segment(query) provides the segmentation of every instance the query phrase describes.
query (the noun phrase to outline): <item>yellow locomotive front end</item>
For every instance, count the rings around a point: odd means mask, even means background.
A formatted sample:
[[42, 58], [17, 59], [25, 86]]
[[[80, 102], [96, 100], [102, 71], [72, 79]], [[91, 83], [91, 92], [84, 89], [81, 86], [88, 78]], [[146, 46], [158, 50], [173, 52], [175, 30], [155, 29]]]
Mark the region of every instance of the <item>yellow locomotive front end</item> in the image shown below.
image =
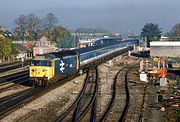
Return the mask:
[[49, 79], [53, 77], [54, 75], [54, 64], [53, 66], [54, 62], [53, 64], [54, 61], [50, 60], [48, 60], [45, 58], [41, 56], [40, 58], [40, 55], [37, 59], [37, 57], [31, 62], [31, 66], [29, 67], [29, 71], [30, 81], [32, 85], [39, 86], [46, 86]]
[[30, 77], [33, 78], [43, 78], [44, 77], [48, 80], [53, 77], [52, 71], [52, 67], [40, 66], [31, 66], [29, 70]]

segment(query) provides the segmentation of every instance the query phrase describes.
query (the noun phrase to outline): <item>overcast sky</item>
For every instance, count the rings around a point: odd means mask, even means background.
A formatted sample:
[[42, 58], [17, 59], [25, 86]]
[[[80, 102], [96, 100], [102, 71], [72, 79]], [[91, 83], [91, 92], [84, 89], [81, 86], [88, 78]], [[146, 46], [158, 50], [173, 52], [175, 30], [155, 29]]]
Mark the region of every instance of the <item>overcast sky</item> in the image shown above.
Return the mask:
[[159, 24], [159, 25], [165, 33], [170, 30], [175, 23], [180, 23], [180, 0], [0, 0], [1, 5], [0, 10], [0, 25], [5, 24], [11, 30], [14, 25], [13, 21], [22, 14], [26, 15], [30, 13], [34, 13], [36, 15], [40, 17], [44, 17], [48, 13], [53, 12], [59, 20], [59, 24], [69, 28], [70, 29], [75, 29], [81, 27], [101, 27], [114, 32], [124, 33], [131, 32], [140, 32], [145, 23], [149, 23], [150, 22]]

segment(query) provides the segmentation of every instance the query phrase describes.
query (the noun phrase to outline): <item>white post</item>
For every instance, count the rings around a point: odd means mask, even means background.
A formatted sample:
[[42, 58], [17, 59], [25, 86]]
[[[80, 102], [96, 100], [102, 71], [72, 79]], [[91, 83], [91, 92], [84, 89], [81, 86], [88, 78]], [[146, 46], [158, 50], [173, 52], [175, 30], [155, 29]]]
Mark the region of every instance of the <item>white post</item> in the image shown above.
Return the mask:
[[131, 56], [131, 51], [129, 49], [128, 54], [128, 56]]
[[144, 65], [144, 61], [142, 59], [140, 62], [140, 71], [141, 71], [145, 68], [143, 67]]
[[24, 58], [22, 56], [21, 60], [22, 64], [22, 69], [23, 67]]
[[112, 60], [109, 60], [109, 66], [112, 66], [113, 64]]
[[134, 54], [136, 51], [136, 46], [134, 44], [133, 49]]

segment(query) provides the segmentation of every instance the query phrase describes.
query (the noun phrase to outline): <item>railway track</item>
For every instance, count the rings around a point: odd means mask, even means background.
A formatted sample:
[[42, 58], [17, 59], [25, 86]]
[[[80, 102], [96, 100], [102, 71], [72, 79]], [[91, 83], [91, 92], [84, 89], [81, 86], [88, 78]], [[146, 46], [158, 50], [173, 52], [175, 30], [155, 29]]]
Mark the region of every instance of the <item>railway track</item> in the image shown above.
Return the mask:
[[[4, 77], [4, 81], [0, 82], [0, 95], [1, 93], [0, 102], [0, 111], [1, 115], [8, 112], [9, 111], [22, 103], [22, 101], [23, 101], [33, 94], [36, 90], [33, 89], [35, 88], [28, 88], [30, 87], [25, 88], [24, 87], [22, 91], [22, 83], [24, 86], [26, 82], [27, 84], [29, 80], [29, 76], [27, 71], [22, 71], [24, 72], [17, 73], [13, 75], [6, 76]], [[10, 91], [12, 92], [9, 92]]]
[[26, 104], [43, 95], [58, 87], [59, 87], [68, 81], [73, 79], [76, 77], [74, 76], [70, 77], [69, 77], [65, 79], [61, 80], [61, 82], [57, 82], [52, 84], [50, 84], [46, 87], [32, 87], [23, 91], [17, 93], [1, 98], [0, 99], [0, 119], [6, 116], [7, 114], [12, 112], [21, 107], [21, 106]]
[[6, 100], [1, 100], [0, 107], [0, 114], [2, 115], [9, 112], [9, 111], [23, 103], [26, 99], [30, 98], [39, 92], [42, 91], [43, 88], [31, 88], [31, 89], [24, 91], [20, 94], [4, 99]]
[[[65, 120], [66, 117], [69, 116], [70, 112], [74, 111], [73, 112], [73, 113], [71, 117], [67, 119], [72, 119], [72, 121], [79, 121], [83, 119], [83, 118], [91, 108], [95, 107], [96, 103], [96, 95], [98, 87], [98, 71], [96, 67], [96, 76], [95, 81], [96, 79], [94, 86], [94, 91], [93, 91], [91, 99], [90, 98], [89, 102], [86, 101], [87, 106], [85, 106], [85, 104], [83, 100], [87, 98], [85, 94], [86, 94], [88, 93], [84, 93], [87, 91], [88, 83], [90, 83], [89, 85], [93, 85], [90, 82], [93, 82], [89, 80], [94, 78], [91, 78], [94, 76], [90, 76], [89, 70], [87, 71], [87, 75], [85, 79], [83, 87], [78, 96], [72, 105], [63, 113], [59, 116], [57, 118], [55, 121], [58, 122]], [[92, 109], [91, 116], [91, 120], [95, 120], [96, 118], [95, 109]], [[84, 105], [83, 106], [80, 104], [84, 103]], [[93, 86], [89, 86], [91, 87]], [[91, 94], [90, 92], [89, 94]]]
[[2, 67], [15, 64], [18, 63], [22, 62], [20, 61], [11, 61], [13, 62], [5, 63], [0, 63], [0, 67]]
[[[130, 65], [128, 65], [120, 69], [115, 75], [112, 86], [111, 99], [110, 99], [108, 104], [104, 111], [103, 112], [101, 116], [100, 114], [99, 120], [100, 122], [109, 121], [115, 121], [119, 120], [120, 122], [125, 121], [125, 120], [128, 110], [130, 102], [130, 96], [128, 86], [128, 74], [131, 69], [134, 68], [137, 62], [135, 62]], [[109, 116], [113, 116], [112, 118]], [[121, 103], [123, 104], [118, 104]]]
[[11, 74], [3, 76], [0, 78], [0, 85], [5, 82], [12, 80], [13, 80], [17, 77], [20, 77], [24, 75], [28, 75], [28, 73], [29, 75], [28, 70], [23, 70], [25, 71], [22, 71]]
[[130, 97], [128, 85], [128, 72], [134, 67], [130, 67], [127, 71], [125, 75], [125, 85], [126, 99], [125, 104], [121, 115], [119, 121], [121, 122], [125, 122], [125, 121], [128, 111], [130, 103]]
[[1, 93], [10, 89], [18, 86], [22, 84], [28, 83], [29, 79], [28, 72], [22, 72], [18, 74], [16, 74], [10, 77], [5, 79], [4, 81], [0, 83], [0, 93]]
[[11, 89], [16, 88], [22, 84], [28, 83], [29, 81], [28, 76], [24, 76], [26, 77], [18, 78], [19, 79], [23, 81], [19, 81], [18, 79], [18, 82], [12, 84], [12, 83], [7, 84], [3, 87], [1, 88], [0, 86], [0, 93], [4, 92]]
[[[86, 93], [85, 92], [87, 87], [88, 75], [86, 77], [86, 81], [85, 79], [84, 85], [82, 89], [74, 103], [62, 114], [58, 117], [57, 116], [56, 122], [64, 121], [68, 121], [72, 120], [73, 122], [78, 121], [90, 121], [94, 122], [97, 121], [101, 122], [111, 120], [111, 119], [112, 118], [108, 119], [110, 113], [112, 114], [116, 114], [117, 116], [115, 120], [124, 121], [125, 121], [128, 112], [130, 101], [130, 96], [128, 86], [128, 74], [131, 69], [134, 68], [137, 62], [137, 61], [129, 65], [128, 65], [120, 69], [116, 74], [114, 78], [112, 93], [112, 96], [107, 107], [100, 118], [97, 118], [96, 108], [97, 108], [98, 101], [96, 101], [98, 96], [96, 93], [97, 93], [98, 85], [98, 71], [96, 71], [96, 82], [94, 86], [94, 90], [91, 96], [91, 98], [88, 103], [87, 100], [90, 98], [84, 98], [85, 94], [88, 94]], [[121, 108], [117, 108], [120, 110], [113, 109], [114, 105], [114, 104], [119, 105], [120, 102], [125, 103], [122, 105], [121, 103]], [[124, 95], [123, 98], [124, 96], [123, 102], [116, 99], [117, 94], [119, 94], [121, 95], [117, 97], [121, 97], [122, 93]], [[123, 87], [119, 88], [120, 84], [122, 86], [123, 84]], [[72, 115], [70, 118], [69, 115], [72, 114]], [[87, 118], [90, 117], [90, 119]], [[119, 111], [118, 113], [116, 112]]]
[[117, 83], [117, 80], [118, 76], [122, 70], [126, 68], [125, 66], [124, 68], [120, 69], [116, 74], [114, 79], [113, 88], [112, 96], [107, 108], [104, 113], [100, 119], [100, 122], [105, 121], [109, 114], [112, 108], [115, 101], [116, 95], [116, 89], [117, 85], [116, 87]]
[[[0, 73], [6, 72], [11, 70], [14, 69], [22, 67], [22, 62], [20, 61], [17, 61], [13, 62], [0, 64]], [[24, 66], [28, 65], [29, 64], [29, 60], [28, 60], [24, 62], [23, 65]]]
[[[82, 121], [80, 120], [86, 121], [90, 120], [91, 121], [96, 121], [96, 108], [93, 107], [96, 107], [96, 100], [98, 88], [99, 84], [98, 79], [99, 81], [98, 76], [99, 78], [98, 73], [98, 69], [96, 66], [95, 71], [95, 73], [93, 73], [93, 77], [95, 74], [95, 79], [94, 77], [92, 81], [96, 83], [94, 83], [94, 87], [93, 91], [92, 96], [88, 104], [85, 108], [83, 111], [83, 109], [78, 111], [79, 112], [79, 116], [78, 113], [76, 115], [78, 116], [72, 118], [78, 118], [74, 121]], [[86, 103], [83, 102], [83, 98], [81, 102], [80, 100], [79, 108]], [[90, 115], [90, 119], [89, 120], [87, 116], [87, 119], [86, 116], [89, 111]], [[85, 96], [84, 100], [86, 101], [87, 97]]]
[[[91, 100], [90, 98], [89, 102], [86, 102], [87, 106], [81, 104], [84, 104], [84, 101], [81, 99], [85, 99], [83, 100], [87, 99], [82, 97], [86, 94], [86, 95], [89, 93], [85, 93], [86, 87], [87, 89], [87, 84], [91, 78], [92, 77], [87, 75], [84, 85], [84, 86], [79, 95], [77, 100], [76, 100], [74, 105], [71, 106], [73, 106], [71, 110], [72, 111], [74, 110], [72, 119], [73, 121], [77, 121], [84, 120], [83, 118], [88, 115], [86, 114], [89, 113], [91, 115], [89, 120], [93, 121], [97, 121], [96, 114], [96, 109], [95, 109], [97, 105], [97, 101], [95, 100], [98, 100], [97, 97], [98, 82], [98, 75], [96, 72], [96, 82], [92, 85], [94, 90], [92, 94], [92, 90], [89, 94], [90, 97], [91, 95]], [[26, 94], [24, 91], [24, 93], [22, 92], [21, 94], [12, 96], [5, 99], [1, 101], [0, 99], [0, 103], [6, 103], [2, 106], [8, 106], [11, 104], [9, 103], [13, 103], [14, 102], [10, 100], [13, 99], [15, 99], [20, 97], [22, 94]], [[117, 82], [119, 78], [118, 78], [120, 74], [117, 74], [116, 78], [116, 81], [114, 81], [113, 88], [115, 87], [115, 93], [113, 92], [114, 95], [112, 96], [115, 96], [114, 98], [110, 100], [110, 102], [111, 105], [109, 105], [110, 111], [112, 110], [112, 106], [113, 106], [114, 102], [111, 103], [112, 100], [113, 101], [115, 101], [116, 94], [117, 94], [116, 91], [120, 89], [117, 89]], [[23, 100], [21, 101], [17, 99], [18, 102], [13, 106], [13, 105], [8, 108], [10, 109], [6, 108], [5, 109], [4, 108], [5, 112], [7, 112], [13, 108], [23, 103]], [[132, 66], [128, 66], [121, 71], [119, 71], [119, 73], [121, 72], [125, 73], [126, 78], [124, 78], [126, 82], [129, 79], [127, 78], [129, 69], [127, 69], [131, 67]], [[124, 110], [126, 109], [122, 110], [126, 112], [123, 113], [125, 113], [123, 118], [125, 118], [127, 114], [128, 109]], [[24, 101], [29, 98], [33, 96], [34, 95], [28, 95], [30, 96], [25, 98]], [[129, 101], [128, 103], [126, 99], [126, 102], [125, 106], [129, 106]], [[69, 114], [70, 112], [71, 111], [67, 111], [65, 115]], [[55, 121], [59, 121], [59, 118], [62, 118], [60, 117]], [[107, 115], [111, 112], [106, 112], [109, 113], [105, 116], [109, 116]], [[0, 109], [1, 109], [1, 105], [0, 104]], [[123, 108], [128, 108], [126, 107], [125, 107]], [[12, 102], [8, 102], [9, 101], [10, 101]], [[84, 108], [83, 110], [81, 109]], [[35, 91], [34, 89], [33, 91]], [[26, 92], [28, 92], [27, 90]], [[105, 118], [104, 116], [103, 118]], [[87, 119], [86, 117], [85, 119]], [[60, 120], [61, 122], [61, 119]]]
[[88, 69], [87, 73], [83, 87], [79, 94], [77, 98], [74, 102], [63, 114], [58, 117], [57, 117], [56, 121], [59, 122], [57, 121], [61, 121], [68, 115], [66, 114], [70, 114], [68, 113], [73, 110], [79, 102], [84, 94], [87, 84], [87, 83], [89, 79], [89, 71]]
[[6, 66], [2, 66], [0, 69], [0, 73], [1, 73], [14, 69], [22, 67], [22, 64], [21, 63], [17, 63], [17, 64], [8, 65]]

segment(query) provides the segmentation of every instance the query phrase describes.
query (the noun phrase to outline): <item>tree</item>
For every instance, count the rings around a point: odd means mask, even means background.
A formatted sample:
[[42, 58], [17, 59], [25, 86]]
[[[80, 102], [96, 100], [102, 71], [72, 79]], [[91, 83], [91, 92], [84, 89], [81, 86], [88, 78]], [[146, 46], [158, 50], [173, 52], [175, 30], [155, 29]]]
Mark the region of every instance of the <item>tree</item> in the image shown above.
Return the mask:
[[16, 40], [24, 40], [26, 36], [25, 33], [25, 31], [22, 31], [21, 27], [19, 26], [15, 26], [12, 33], [13, 35], [13, 39]]
[[64, 27], [58, 26], [60, 27], [56, 27], [51, 33], [51, 40], [57, 43], [57, 46], [60, 48], [70, 48], [74, 47], [74, 42], [73, 37], [72, 37], [70, 32], [66, 29]]
[[11, 40], [7, 38], [4, 38], [0, 37], [0, 54], [4, 62], [5, 59], [9, 59], [10, 56], [14, 54], [16, 54], [15, 48], [14, 48]]
[[44, 19], [43, 20], [44, 29], [49, 30], [51, 30], [56, 27], [56, 26], [58, 22], [58, 20], [56, 16], [52, 13], [48, 13]]
[[14, 21], [17, 26], [14, 30], [14, 33], [16, 33], [16, 36], [21, 39], [24, 40], [26, 36], [27, 38], [27, 35], [29, 40], [33, 40], [37, 38], [37, 34], [40, 29], [41, 19], [34, 14], [32, 13], [28, 14], [27, 16], [25, 15], [21, 15]]
[[47, 37], [50, 38], [51, 31], [55, 28], [58, 22], [58, 20], [56, 16], [52, 13], [48, 13], [45, 18], [42, 19], [42, 26], [44, 27], [42, 27], [45, 32], [47, 33]]
[[6, 32], [7, 30], [7, 29], [6, 25], [0, 25], [0, 31], [2, 32]]
[[37, 39], [37, 34], [40, 29], [41, 19], [34, 14], [32, 13], [30, 14], [28, 14], [27, 19], [27, 27], [29, 35], [29, 38], [30, 40]]
[[167, 35], [171, 37], [176, 37], [174, 38], [180, 37], [180, 23], [179, 23], [175, 25], [174, 25], [170, 31]]
[[77, 36], [73, 36], [73, 44], [74, 42], [73, 47], [78, 47], [79, 45], [78, 46], [79, 42], [79, 37]]
[[147, 25], [146, 23], [142, 29], [141, 36], [145, 38], [147, 38], [147, 46], [149, 47], [150, 46], [150, 42], [153, 41], [158, 41], [160, 39], [162, 31], [161, 30], [158, 25], [159, 24], [151, 23], [147, 23]]
[[47, 36], [49, 38], [51, 37], [51, 33], [54, 28], [57, 27], [58, 20], [56, 16], [52, 13], [48, 13], [45, 18], [40, 18], [34, 14], [32, 13], [31, 13], [27, 15], [20, 15], [16, 20], [15, 18], [14, 24], [15, 22], [16, 26], [14, 29], [13, 33], [16, 40], [20, 39], [22, 40], [26, 39], [31, 40], [38, 40], [36, 39], [40, 36]]
[[27, 20], [27, 16], [25, 15], [21, 15], [16, 19], [15, 19], [14, 23], [18, 26], [15, 28], [16, 30], [15, 29], [16, 37], [21, 39], [22, 40], [26, 39], [25, 38], [24, 34], [26, 33], [28, 24]]

